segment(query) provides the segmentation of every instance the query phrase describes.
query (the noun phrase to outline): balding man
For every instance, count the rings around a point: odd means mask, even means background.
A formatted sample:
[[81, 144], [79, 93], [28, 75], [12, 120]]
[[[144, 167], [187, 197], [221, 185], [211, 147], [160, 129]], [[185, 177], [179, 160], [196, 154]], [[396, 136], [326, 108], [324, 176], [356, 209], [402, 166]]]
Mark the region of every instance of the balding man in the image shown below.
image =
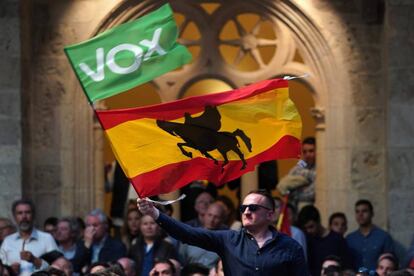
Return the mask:
[[153, 204], [145, 199], [137, 199], [137, 205], [142, 213], [153, 217], [159, 225], [165, 229], [171, 236], [183, 242], [217, 253], [223, 261], [223, 271], [226, 276], [257, 275], [269, 276], [274, 275], [292, 275], [303, 276], [308, 275], [303, 251], [300, 245], [295, 241], [289, 237], [276, 231], [271, 225], [274, 214], [274, 202], [270, 194], [262, 191], [253, 191], [244, 198], [243, 203], [240, 208], [244, 228], [238, 231], [230, 230], [210, 230], [202, 228], [195, 228], [175, 220], [161, 213], [155, 208]]
[[[215, 253], [196, 246], [191, 245], [183, 243], [180, 243], [179, 248], [179, 256], [184, 266], [191, 263], [197, 263], [201, 264], [210, 269], [213, 268], [219, 259], [219, 256]], [[203, 221], [204, 225], [202, 226], [206, 229], [213, 230], [226, 229], [226, 226], [224, 225], [225, 213], [223, 206], [218, 203], [211, 203], [208, 207], [205, 213]]]

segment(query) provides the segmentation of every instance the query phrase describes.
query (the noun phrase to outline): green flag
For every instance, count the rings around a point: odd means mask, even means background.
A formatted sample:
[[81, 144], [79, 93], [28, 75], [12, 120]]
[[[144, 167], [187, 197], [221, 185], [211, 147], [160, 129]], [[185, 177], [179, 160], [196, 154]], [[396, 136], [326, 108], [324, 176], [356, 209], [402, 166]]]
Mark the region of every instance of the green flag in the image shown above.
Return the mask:
[[178, 34], [172, 11], [169, 5], [165, 4], [161, 8], [132, 22], [125, 23], [104, 32], [89, 40], [78, 44], [65, 47], [65, 51], [83, 88], [91, 102], [112, 96], [130, 89], [190, 62], [192, 56], [187, 49], [176, 41]]

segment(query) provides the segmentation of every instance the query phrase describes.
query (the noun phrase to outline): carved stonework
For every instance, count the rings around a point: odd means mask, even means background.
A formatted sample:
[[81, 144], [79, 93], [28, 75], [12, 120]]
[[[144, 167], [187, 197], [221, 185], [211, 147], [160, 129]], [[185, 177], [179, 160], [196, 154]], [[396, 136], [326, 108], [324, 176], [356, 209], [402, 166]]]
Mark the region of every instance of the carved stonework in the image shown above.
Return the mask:
[[318, 131], [325, 130], [325, 110], [322, 108], [315, 107], [310, 110], [311, 113], [316, 122], [316, 130]]

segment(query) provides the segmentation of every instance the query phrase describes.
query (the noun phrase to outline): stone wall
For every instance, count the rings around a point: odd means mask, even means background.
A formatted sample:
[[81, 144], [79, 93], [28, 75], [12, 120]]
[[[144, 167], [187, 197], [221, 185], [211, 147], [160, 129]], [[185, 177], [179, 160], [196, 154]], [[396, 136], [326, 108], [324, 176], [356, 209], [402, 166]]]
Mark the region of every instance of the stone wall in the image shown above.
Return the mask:
[[389, 228], [394, 237], [405, 246], [413, 239], [414, 219], [414, 116], [414, 56], [413, 52], [414, 46], [414, 1], [387, 1], [386, 34], [386, 43], [384, 49], [384, 59], [387, 65], [384, 72], [387, 77], [386, 89], [387, 111], [387, 121], [386, 125], [387, 137], [386, 145], [388, 150], [386, 171], [388, 180], [388, 205], [387, 214], [389, 218]]
[[83, 41], [91, 37], [100, 22], [117, 2], [89, 0], [91, 1], [21, 1], [24, 23], [22, 24], [24, 65], [22, 72], [25, 80], [23, 84], [24, 128], [24, 138], [23, 161], [24, 165], [23, 182], [24, 194], [33, 199], [39, 210], [37, 220], [38, 224], [49, 216], [77, 215], [82, 216], [94, 208], [103, 206], [103, 168], [93, 163], [103, 135], [96, 135], [96, 131], [93, 112], [86, 99], [64, 53], [64, 46]]
[[10, 216], [10, 210], [11, 202], [15, 199], [21, 197], [21, 180], [22, 170], [21, 159], [22, 139], [20, 95], [20, 63], [21, 61], [19, 29], [20, 31], [19, 0], [4, 0], [0, 6], [0, 216]]

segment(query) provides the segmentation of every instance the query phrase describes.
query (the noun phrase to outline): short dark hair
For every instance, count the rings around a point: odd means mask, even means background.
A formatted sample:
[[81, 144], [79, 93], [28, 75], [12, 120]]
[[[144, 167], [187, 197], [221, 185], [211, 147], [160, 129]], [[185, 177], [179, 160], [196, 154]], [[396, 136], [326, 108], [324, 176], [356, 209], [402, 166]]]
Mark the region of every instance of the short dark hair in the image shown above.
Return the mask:
[[312, 205], [307, 205], [302, 208], [298, 215], [298, 223], [301, 228], [303, 228], [305, 224], [309, 222], [310, 221], [314, 221], [318, 223], [321, 223], [320, 214], [317, 208]]
[[209, 274], [209, 269], [206, 267], [198, 263], [191, 263], [187, 265], [182, 269], [181, 274], [183, 276], [187, 276], [192, 275], [196, 273], [197, 273], [208, 276], [207, 275]]
[[365, 199], [362, 199], [358, 200], [355, 204], [355, 208], [361, 205], [365, 205], [369, 207], [367, 208], [369, 208], [371, 213], [374, 213], [373, 205], [372, 204], [369, 200]]
[[269, 204], [271, 208], [271, 210], [275, 210], [275, 203], [273, 198], [271, 194], [267, 191], [263, 189], [258, 189], [260, 190], [254, 190], [249, 192], [247, 195], [254, 194], [262, 195], [262, 196], [266, 198], [266, 200]]
[[329, 224], [330, 226], [335, 218], [340, 218], [344, 219], [345, 223], [347, 223], [347, 219], [345, 214], [341, 212], [336, 212], [332, 214], [331, 214], [329, 218]]
[[32, 213], [32, 216], [35, 217], [35, 206], [33, 202], [29, 199], [17, 199], [19, 200], [15, 200], [12, 204], [12, 210], [11, 210], [14, 217], [16, 209], [18, 205], [29, 205], [31, 209]]
[[44, 222], [43, 226], [44, 224], [44, 226], [49, 225], [57, 226], [58, 222], [59, 221], [57, 217], [48, 217]]
[[302, 144], [309, 144], [314, 145], [316, 144], [316, 140], [315, 137], [305, 137], [307, 138], [303, 139]]
[[342, 261], [340, 257], [336, 255], [329, 255], [324, 258], [322, 263], [324, 263], [326, 261], [334, 261], [338, 263], [341, 268], [342, 266]]

